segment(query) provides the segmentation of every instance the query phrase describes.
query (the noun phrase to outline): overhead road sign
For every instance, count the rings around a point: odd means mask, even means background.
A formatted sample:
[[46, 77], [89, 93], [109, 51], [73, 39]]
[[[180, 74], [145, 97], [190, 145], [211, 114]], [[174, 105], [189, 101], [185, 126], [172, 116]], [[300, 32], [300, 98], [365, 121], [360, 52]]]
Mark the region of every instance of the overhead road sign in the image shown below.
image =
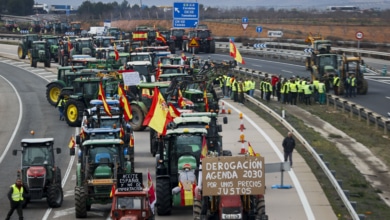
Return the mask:
[[283, 36], [283, 32], [281, 31], [268, 31], [267, 35], [269, 36], [267, 37], [282, 37]]
[[184, 19], [174, 19], [173, 22], [173, 28], [193, 28], [197, 27], [198, 23], [198, 20], [194, 20], [190, 19], [192, 20]]
[[177, 28], [193, 28], [197, 26], [199, 22], [199, 4], [196, 2], [174, 2], [173, 7], [173, 22], [172, 27]]

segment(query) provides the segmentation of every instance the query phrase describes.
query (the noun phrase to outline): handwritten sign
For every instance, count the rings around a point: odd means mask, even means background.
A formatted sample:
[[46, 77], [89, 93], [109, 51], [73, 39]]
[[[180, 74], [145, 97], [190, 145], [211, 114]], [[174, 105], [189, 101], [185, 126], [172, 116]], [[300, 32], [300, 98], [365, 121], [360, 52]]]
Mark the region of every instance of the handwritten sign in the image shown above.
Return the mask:
[[142, 182], [143, 184], [142, 177], [142, 173], [134, 173], [130, 174], [118, 174], [117, 177], [117, 186], [118, 192], [138, 191], [142, 191], [143, 189]]
[[140, 74], [137, 72], [126, 72], [122, 74], [124, 83], [124, 85], [128, 86], [139, 85], [140, 83]]
[[210, 157], [202, 159], [202, 183], [203, 195], [209, 196], [214, 195], [260, 195], [265, 193], [265, 184], [264, 159], [263, 157], [245, 156], [234, 156], [232, 157]]

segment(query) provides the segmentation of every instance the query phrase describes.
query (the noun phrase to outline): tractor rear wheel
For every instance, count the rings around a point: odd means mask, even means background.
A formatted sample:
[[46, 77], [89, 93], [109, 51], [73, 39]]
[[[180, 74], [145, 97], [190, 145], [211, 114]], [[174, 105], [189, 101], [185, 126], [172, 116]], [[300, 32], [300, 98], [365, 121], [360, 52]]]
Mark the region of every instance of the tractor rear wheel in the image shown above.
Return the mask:
[[81, 117], [78, 116], [80, 116], [79, 113], [84, 111], [84, 107], [83, 103], [76, 100], [71, 99], [67, 101], [65, 106], [64, 111], [65, 120], [69, 126], [76, 127], [80, 126], [81, 124]]
[[145, 117], [142, 110], [138, 105], [132, 104], [131, 107], [133, 115], [132, 119], [130, 120], [130, 124], [132, 127], [134, 131], [141, 131], [145, 129], [147, 127], [143, 126], [144, 117]]
[[31, 60], [32, 64], [32, 67], [36, 68], [37, 66], [37, 60], [32, 58], [32, 62]]
[[161, 216], [162, 215], [170, 215], [172, 208], [172, 197], [170, 183], [170, 179], [168, 178], [160, 178], [156, 181], [157, 201], [157, 214]]
[[83, 187], [80, 187], [76, 186], [75, 189], [75, 208], [76, 218], [86, 218], [87, 216], [87, 204], [85, 192]]
[[53, 184], [48, 187], [47, 198], [47, 202], [50, 208], [56, 208], [61, 207], [63, 200], [63, 191], [60, 184], [62, 183], [56, 183], [58, 184]]
[[256, 206], [255, 214], [256, 213], [258, 217], [261, 217], [258, 219], [263, 219], [263, 216], [266, 216], [265, 211], [265, 200], [263, 195], [261, 198], [258, 198]]
[[60, 93], [61, 93], [62, 85], [61, 85], [57, 83], [53, 83], [48, 86], [46, 92], [46, 97], [49, 103], [53, 106], [55, 106], [58, 100]]
[[213, 53], [215, 53], [215, 49], [216, 51], [215, 46], [215, 41], [213, 40], [211, 41], [210, 42], [210, 51], [208, 52]]
[[19, 45], [17, 51], [19, 59], [25, 59], [26, 55], [27, 54], [24, 54], [22, 46]]
[[361, 86], [358, 90], [358, 94], [365, 95], [367, 94], [368, 87], [368, 83], [367, 80], [363, 79], [362, 81], [362, 85]]

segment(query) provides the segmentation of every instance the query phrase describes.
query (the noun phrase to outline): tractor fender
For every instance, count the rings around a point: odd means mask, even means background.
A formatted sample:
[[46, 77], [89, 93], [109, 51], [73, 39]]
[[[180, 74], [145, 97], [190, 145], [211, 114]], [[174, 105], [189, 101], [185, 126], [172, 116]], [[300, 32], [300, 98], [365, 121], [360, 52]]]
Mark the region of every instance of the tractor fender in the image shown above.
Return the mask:
[[76, 170], [76, 176], [77, 180], [76, 185], [78, 186], [82, 186], [81, 173], [81, 163], [77, 163]]
[[141, 109], [144, 114], [146, 115], [149, 110], [143, 102], [137, 101], [132, 101], [130, 104], [138, 105]]
[[47, 88], [51, 85], [53, 84], [57, 84], [61, 85], [62, 89], [63, 88], [66, 86], [65, 82], [64, 82], [61, 80], [55, 80], [57, 81], [53, 81], [47, 84], [46, 86]]

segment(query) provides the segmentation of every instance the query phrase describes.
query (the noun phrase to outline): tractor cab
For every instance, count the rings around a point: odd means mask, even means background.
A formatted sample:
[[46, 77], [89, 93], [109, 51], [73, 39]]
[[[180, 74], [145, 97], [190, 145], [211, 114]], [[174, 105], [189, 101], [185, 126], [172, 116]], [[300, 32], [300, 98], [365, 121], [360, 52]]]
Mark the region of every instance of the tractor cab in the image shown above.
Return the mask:
[[142, 191], [135, 191], [119, 192], [117, 189], [113, 195], [111, 210], [111, 219], [115, 220], [128, 219], [140, 219], [138, 220], [154, 219], [153, 213], [150, 206], [149, 201], [149, 194], [147, 188]]

